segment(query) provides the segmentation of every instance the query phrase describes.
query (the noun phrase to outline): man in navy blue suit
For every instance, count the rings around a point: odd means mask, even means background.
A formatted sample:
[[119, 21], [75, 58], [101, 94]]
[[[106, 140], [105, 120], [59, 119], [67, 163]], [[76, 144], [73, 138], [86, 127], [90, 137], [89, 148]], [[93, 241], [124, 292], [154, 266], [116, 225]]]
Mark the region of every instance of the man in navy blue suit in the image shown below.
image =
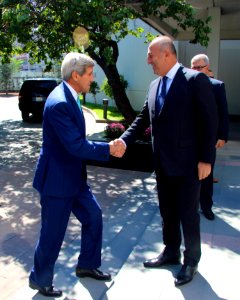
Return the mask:
[[29, 286], [45, 296], [58, 297], [62, 296], [62, 291], [53, 286], [54, 266], [59, 254], [71, 212], [82, 225], [81, 236], [81, 249], [76, 269], [76, 277], [89, 277], [99, 280], [111, 280], [111, 275], [99, 270], [101, 263], [102, 233], [103, 226], [102, 221], [102, 211], [87, 182], [87, 175], [85, 163], [86, 159], [107, 161], [110, 154], [119, 157], [123, 155], [124, 145], [119, 144], [87, 141], [86, 137], [84, 117], [78, 95], [80, 93], [87, 93], [94, 78], [93, 73], [94, 61], [87, 55], [76, 53], [68, 53], [63, 60], [61, 70], [63, 82], [53, 90], [46, 101], [43, 119], [43, 142], [33, 182], [33, 186], [40, 192], [41, 214], [41, 226], [40, 237], [35, 250], [34, 263], [29, 279]]
[[146, 101], [142, 110], [131, 126], [121, 137], [127, 145], [131, 143], [151, 124], [153, 151], [160, 212], [163, 223], [163, 241], [166, 247], [158, 257], [144, 261], [144, 267], [157, 268], [171, 264], [179, 264], [181, 256], [180, 248], [182, 240], [181, 229], [183, 233], [185, 248], [183, 265], [175, 281], [175, 285], [179, 286], [191, 281], [196, 273], [201, 254], [200, 235], [199, 197], [201, 181], [209, 175], [214, 157], [215, 140], [217, 125], [217, 112], [216, 105], [209, 80], [206, 75], [184, 67], [178, 63], [175, 46], [169, 37], [163, 36], [154, 39], [150, 44], [148, 50], [148, 64], [152, 65], [153, 71], [159, 77], [150, 84]]
[[[228, 109], [226, 95], [225, 86], [223, 82], [219, 80], [214, 79], [209, 76], [210, 82], [211, 82], [215, 99], [217, 105], [219, 122], [218, 123], [218, 129], [216, 139], [216, 149], [221, 148], [224, 146], [228, 139], [228, 132], [229, 124]], [[213, 202], [212, 198], [213, 194], [213, 171], [215, 160], [214, 158], [210, 175], [205, 179], [202, 182], [200, 196], [200, 204], [203, 215], [209, 220], [214, 220], [215, 218], [214, 214], [212, 210]], [[191, 68], [206, 74], [209, 75], [209, 71], [210, 65], [208, 56], [204, 54], [198, 54], [192, 58], [191, 63]], [[216, 150], [215, 152], [215, 158], [216, 156]]]

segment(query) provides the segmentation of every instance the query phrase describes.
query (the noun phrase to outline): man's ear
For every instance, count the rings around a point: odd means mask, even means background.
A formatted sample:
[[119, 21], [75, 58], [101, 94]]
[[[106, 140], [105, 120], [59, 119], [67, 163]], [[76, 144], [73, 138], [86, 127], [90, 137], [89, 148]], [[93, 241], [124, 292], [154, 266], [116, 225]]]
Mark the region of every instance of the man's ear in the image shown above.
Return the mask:
[[77, 78], [79, 74], [75, 71], [73, 71], [72, 74], [72, 79], [75, 81], [77, 81]]

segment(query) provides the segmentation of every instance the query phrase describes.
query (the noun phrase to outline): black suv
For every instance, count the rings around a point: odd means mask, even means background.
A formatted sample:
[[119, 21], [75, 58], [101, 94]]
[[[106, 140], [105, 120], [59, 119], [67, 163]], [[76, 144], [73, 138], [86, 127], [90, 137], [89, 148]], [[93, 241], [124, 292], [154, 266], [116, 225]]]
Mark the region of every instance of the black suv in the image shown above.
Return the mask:
[[55, 78], [32, 78], [30, 79], [26, 79], [23, 83], [20, 89], [19, 94], [19, 108], [22, 114], [23, 121], [28, 121], [32, 120], [34, 121], [41, 122], [42, 120], [43, 111], [46, 99], [51, 92], [61, 81], [61, 79]]

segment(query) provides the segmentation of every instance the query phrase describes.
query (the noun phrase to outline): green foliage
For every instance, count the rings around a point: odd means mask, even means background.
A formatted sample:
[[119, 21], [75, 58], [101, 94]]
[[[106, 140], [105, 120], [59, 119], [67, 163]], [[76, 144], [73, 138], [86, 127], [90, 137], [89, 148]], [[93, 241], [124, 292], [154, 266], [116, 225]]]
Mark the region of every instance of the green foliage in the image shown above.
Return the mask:
[[[192, 43], [199, 43], [203, 46], [207, 46], [209, 41], [208, 35], [211, 31], [209, 24], [211, 17], [209, 17], [204, 20], [196, 18], [196, 12], [193, 7], [184, 0], [153, 0], [155, 1], [148, 0], [144, 0], [142, 7], [143, 14], [146, 18], [150, 15], [154, 16], [162, 20], [169, 18], [173, 19], [176, 23], [177, 27], [173, 29], [172, 34], [173, 36], [177, 36], [178, 32], [178, 27], [184, 30], [191, 28], [195, 36], [191, 42]], [[153, 40], [154, 36], [150, 33], [146, 33], [146, 42]]]
[[98, 92], [99, 94], [100, 88], [97, 82], [95, 81], [94, 80], [91, 84], [89, 92], [94, 95], [96, 95]]
[[[61, 0], [50, 1], [42, 0], [35, 1], [29, 0], [14, 1], [12, 0], [5, 0], [0, 2], [0, 54], [6, 61], [10, 55], [17, 53], [29, 53], [33, 60], [38, 62], [43, 60], [47, 63], [51, 64], [51, 59], [62, 59], [62, 54], [73, 50], [78, 51], [82, 50], [75, 46], [72, 36], [73, 30], [79, 26], [87, 29], [90, 37], [89, 53], [105, 59], [110, 64], [116, 63], [118, 56], [118, 51], [114, 51], [113, 46], [113, 41], [118, 42], [129, 34], [139, 37], [143, 32], [143, 28], [138, 28], [131, 30], [128, 28], [129, 20], [146, 17], [152, 15], [162, 20], [170, 17], [176, 21], [178, 26], [184, 29], [191, 27], [195, 35], [194, 41], [206, 45], [208, 41], [207, 35], [210, 30], [207, 24], [209, 20], [204, 21], [196, 18], [192, 7], [183, 0], [145, 0], [141, 1], [140, 9], [136, 10], [128, 5], [128, 1], [112, 0], [90, 0], [92, 1], [74, 0], [67, 1]], [[17, 39], [18, 43], [14, 43]]]
[[100, 90], [104, 92], [106, 96], [108, 96], [111, 100], [113, 96], [113, 94], [112, 89], [109, 84], [108, 81], [108, 80], [109, 79], [105, 78], [102, 83], [101, 88], [100, 86]]
[[[130, 4], [135, 1], [112, 0], [56, 0], [52, 1], [46, 0], [39, 0], [35, 1], [31, 0], [2, 0], [0, 3], [0, 55], [5, 62], [9, 62], [9, 58], [14, 54], [29, 53], [30, 57], [33, 62], [37, 62], [44, 61], [49, 70], [55, 60], [61, 61], [64, 54], [73, 51], [81, 52], [86, 51], [99, 65], [103, 70], [114, 91], [115, 103], [128, 122], [132, 122], [135, 117], [135, 113], [131, 106], [126, 94], [124, 88], [119, 81], [120, 79], [117, 68], [117, 62], [119, 54], [118, 46], [118, 42], [123, 39], [128, 35], [132, 35], [138, 37], [143, 34], [143, 28], [129, 29], [129, 20], [143, 19], [150, 16], [154, 16], [160, 20], [171, 19], [175, 22], [176, 26], [173, 34], [177, 34], [177, 28], [191, 28], [195, 35], [193, 42], [198, 42], [206, 47], [208, 40], [208, 33], [211, 31], [208, 25], [209, 19], [205, 20], [196, 19], [194, 9], [184, 0], [146, 0], [138, 1], [140, 6], [136, 9]], [[89, 36], [89, 45], [85, 50], [82, 44], [78, 46], [73, 39], [73, 31], [79, 27], [85, 28], [88, 32]], [[147, 40], [154, 37], [145, 32]]]
[[91, 84], [89, 92], [92, 94], [93, 94], [95, 104], [97, 103], [96, 94], [99, 93], [100, 89], [100, 88], [97, 82], [95, 81], [94, 80]]
[[[107, 114], [108, 120], [115, 121], [123, 121], [124, 117], [123, 116], [118, 110], [117, 108], [112, 106], [108, 106]], [[98, 119], [104, 120], [103, 119], [103, 105], [99, 104], [89, 103], [91, 102], [87, 102], [83, 105], [90, 109], [97, 115]]]
[[[109, 97], [111, 99], [113, 99], [113, 92], [111, 87], [108, 82], [108, 80], [109, 79], [105, 78], [102, 83], [102, 84], [100, 88], [101, 91], [105, 93], [105, 95]], [[128, 82], [125, 80], [123, 75], [120, 75], [120, 80], [122, 84], [122, 85], [124, 88], [126, 90], [128, 86]]]
[[0, 74], [1, 88], [7, 92], [5, 93], [8, 93], [11, 82], [12, 77], [13, 73], [18, 72], [23, 62], [22, 60], [18, 60], [14, 58], [12, 59], [11, 59], [9, 63], [4, 63], [0, 65]]

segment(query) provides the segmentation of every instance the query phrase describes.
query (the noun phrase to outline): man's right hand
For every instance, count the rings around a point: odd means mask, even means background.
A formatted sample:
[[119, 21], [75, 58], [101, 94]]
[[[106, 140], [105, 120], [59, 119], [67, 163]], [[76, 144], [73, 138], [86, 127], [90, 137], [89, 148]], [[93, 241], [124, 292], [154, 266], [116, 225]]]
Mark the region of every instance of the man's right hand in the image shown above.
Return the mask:
[[115, 140], [110, 142], [109, 144], [110, 148], [110, 154], [113, 156], [120, 158], [123, 156], [126, 150], [126, 145], [124, 141], [120, 139], [115, 139]]

